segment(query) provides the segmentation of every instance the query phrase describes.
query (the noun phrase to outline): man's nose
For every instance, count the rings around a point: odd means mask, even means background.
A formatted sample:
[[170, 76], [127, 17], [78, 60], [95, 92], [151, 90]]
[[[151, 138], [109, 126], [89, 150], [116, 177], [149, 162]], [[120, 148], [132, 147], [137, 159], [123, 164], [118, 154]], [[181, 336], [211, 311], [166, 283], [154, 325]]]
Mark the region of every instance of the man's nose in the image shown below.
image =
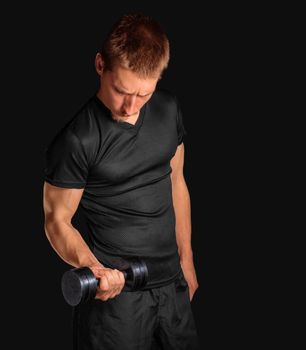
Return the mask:
[[130, 95], [125, 98], [124, 105], [124, 112], [129, 115], [131, 115], [135, 113], [136, 97], [135, 95]]

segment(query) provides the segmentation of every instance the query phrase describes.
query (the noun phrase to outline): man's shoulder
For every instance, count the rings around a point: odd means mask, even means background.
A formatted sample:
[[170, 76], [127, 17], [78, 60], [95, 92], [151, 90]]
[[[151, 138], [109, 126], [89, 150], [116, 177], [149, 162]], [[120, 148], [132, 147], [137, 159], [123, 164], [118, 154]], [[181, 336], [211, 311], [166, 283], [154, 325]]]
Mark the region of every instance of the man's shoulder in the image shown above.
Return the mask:
[[171, 104], [175, 103], [176, 97], [174, 93], [173, 93], [167, 89], [163, 88], [157, 88], [152, 97], [154, 99], [158, 102], [167, 103]]
[[176, 95], [168, 90], [163, 88], [158, 88], [154, 93], [151, 99], [150, 104], [153, 110], [158, 109], [159, 111], [163, 111], [167, 113], [171, 111], [175, 113], [177, 109], [177, 100]]
[[59, 133], [60, 134], [71, 133], [81, 140], [87, 143], [89, 139], [94, 140], [96, 136], [99, 136], [99, 128], [98, 124], [101, 123], [101, 116], [98, 116], [95, 110], [95, 106], [94, 104], [93, 97], [91, 97], [83, 104], [63, 126]]
[[85, 102], [73, 116], [70, 120], [66, 125], [65, 127], [81, 138], [85, 137], [93, 131], [94, 124], [96, 123], [96, 118], [94, 112], [93, 114], [92, 100], [91, 98]]
[[94, 111], [92, 97], [86, 101], [62, 127], [57, 133], [51, 142], [54, 144], [56, 143], [64, 145], [71, 144], [79, 144], [86, 148], [86, 150], [92, 149], [99, 141], [100, 134], [97, 125], [98, 121]]

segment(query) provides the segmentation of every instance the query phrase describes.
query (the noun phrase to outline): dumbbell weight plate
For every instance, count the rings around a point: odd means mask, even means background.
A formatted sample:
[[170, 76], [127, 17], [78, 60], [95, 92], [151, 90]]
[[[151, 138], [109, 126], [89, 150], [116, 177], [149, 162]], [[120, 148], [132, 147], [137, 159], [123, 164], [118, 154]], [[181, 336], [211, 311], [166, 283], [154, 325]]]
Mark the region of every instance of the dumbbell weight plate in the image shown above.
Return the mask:
[[95, 297], [96, 293], [97, 287], [98, 282], [93, 273], [87, 266], [82, 268], [77, 268], [67, 271], [63, 274], [61, 282], [61, 286], [64, 298], [69, 305], [75, 306], [84, 301], [90, 300]]

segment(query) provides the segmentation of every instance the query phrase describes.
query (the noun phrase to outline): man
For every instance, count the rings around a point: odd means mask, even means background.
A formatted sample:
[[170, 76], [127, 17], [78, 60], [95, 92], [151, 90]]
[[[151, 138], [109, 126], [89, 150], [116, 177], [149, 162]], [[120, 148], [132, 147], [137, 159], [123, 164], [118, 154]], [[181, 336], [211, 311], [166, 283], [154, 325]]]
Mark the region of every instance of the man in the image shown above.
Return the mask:
[[[191, 247], [191, 222], [189, 193], [183, 176], [184, 152], [183, 138], [185, 133], [180, 109], [176, 98], [168, 92], [156, 89], [156, 85], [169, 62], [169, 45], [167, 37], [158, 23], [152, 19], [141, 14], [125, 15], [114, 25], [95, 60], [96, 71], [100, 77], [100, 86], [97, 92], [63, 128], [48, 147], [46, 155], [44, 194], [45, 230], [51, 245], [63, 260], [74, 267], [89, 267], [99, 281], [95, 300], [74, 307], [74, 349], [82, 350], [115, 349], [199, 349], [198, 340], [190, 303], [198, 286]], [[149, 275], [148, 284], [140, 290], [133, 291], [124, 290], [125, 281], [123, 273], [118, 270], [116, 261], [138, 257], [147, 263]], [[89, 231], [90, 243], [86, 244], [82, 234], [70, 223], [79, 205], [83, 210]]]

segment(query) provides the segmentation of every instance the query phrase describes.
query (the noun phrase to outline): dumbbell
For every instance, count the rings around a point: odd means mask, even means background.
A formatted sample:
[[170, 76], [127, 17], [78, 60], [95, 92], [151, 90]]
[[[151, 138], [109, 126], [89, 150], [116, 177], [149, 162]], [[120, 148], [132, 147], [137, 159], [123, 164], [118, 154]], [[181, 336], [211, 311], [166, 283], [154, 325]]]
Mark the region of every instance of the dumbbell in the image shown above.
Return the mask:
[[[99, 284], [99, 279], [97, 279], [90, 268], [86, 267], [79, 268], [75, 268], [67, 271], [62, 275], [61, 284], [62, 293], [66, 302], [71, 306], [75, 306], [81, 303], [86, 302], [95, 298], [98, 284]], [[120, 271], [124, 274], [125, 282], [125, 288], [131, 291], [138, 290], [146, 285], [148, 278], [148, 271], [147, 266], [143, 260], [132, 260], [126, 269]]]

